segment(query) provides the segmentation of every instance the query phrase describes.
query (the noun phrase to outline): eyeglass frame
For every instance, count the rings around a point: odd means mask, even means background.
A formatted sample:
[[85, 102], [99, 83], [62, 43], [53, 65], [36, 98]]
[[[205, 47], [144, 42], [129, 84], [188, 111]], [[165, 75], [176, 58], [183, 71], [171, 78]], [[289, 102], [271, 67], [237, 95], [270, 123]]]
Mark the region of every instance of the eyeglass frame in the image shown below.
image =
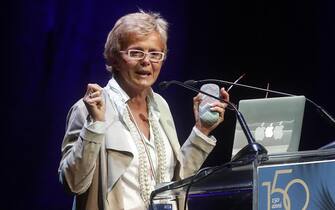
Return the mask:
[[[135, 49], [126, 49], [128, 50], [118, 51], [121, 53], [125, 53], [130, 59], [135, 60], [141, 60], [145, 58], [145, 57], [149, 55], [150, 56], [148, 57], [151, 62], [162, 62], [165, 58], [165, 53], [160, 51], [156, 51], [146, 52], [141, 50]], [[130, 52], [133, 52], [131, 51], [135, 52], [139, 52], [143, 53], [143, 57], [139, 58], [132, 57], [130, 56]], [[162, 58], [158, 60], [157, 59], [153, 59], [150, 57], [153, 53], [157, 53], [162, 55]]]

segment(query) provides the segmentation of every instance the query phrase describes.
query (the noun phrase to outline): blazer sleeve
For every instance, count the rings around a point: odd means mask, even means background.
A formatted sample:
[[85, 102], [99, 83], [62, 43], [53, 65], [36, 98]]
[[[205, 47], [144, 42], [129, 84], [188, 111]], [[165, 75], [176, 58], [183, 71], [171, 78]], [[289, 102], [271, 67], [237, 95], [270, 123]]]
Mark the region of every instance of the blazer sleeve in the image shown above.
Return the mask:
[[194, 175], [200, 168], [210, 153], [214, 148], [216, 144], [211, 144], [207, 141], [196, 134], [196, 133], [193, 128], [192, 131], [189, 136], [187, 140], [184, 143], [181, 148], [182, 158], [183, 177], [185, 178]]
[[[179, 159], [181, 167], [180, 176], [181, 178], [185, 178], [195, 174], [200, 168], [210, 153], [215, 147], [215, 143], [210, 143], [204, 139], [200, 136], [196, 134], [193, 128], [192, 131], [187, 139], [184, 143], [181, 148], [176, 134], [174, 139], [169, 139], [173, 145], [179, 145], [174, 148], [178, 148], [178, 155], [177, 159]], [[170, 127], [173, 127], [173, 132], [176, 133], [176, 131], [172, 116], [168, 104], [163, 97], [156, 93], [155, 97], [158, 103], [162, 116], [166, 117], [165, 121], [172, 122]], [[210, 138], [215, 139], [214, 136]]]
[[87, 120], [88, 114], [87, 110], [82, 100], [80, 100], [74, 105], [73, 105], [68, 114], [66, 122], [66, 130], [62, 145], [62, 157], [58, 171], [60, 181], [65, 187], [69, 191], [76, 194], [83, 194], [90, 187], [99, 156], [100, 147], [104, 137], [104, 134], [96, 133], [86, 128], [85, 124]]

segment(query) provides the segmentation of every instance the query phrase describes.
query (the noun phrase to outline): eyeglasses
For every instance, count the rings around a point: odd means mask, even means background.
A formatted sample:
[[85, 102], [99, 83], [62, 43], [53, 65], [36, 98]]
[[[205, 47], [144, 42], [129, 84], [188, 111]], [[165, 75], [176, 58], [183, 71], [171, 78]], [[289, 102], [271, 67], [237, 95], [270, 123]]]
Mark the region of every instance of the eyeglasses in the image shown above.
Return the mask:
[[124, 51], [119, 51], [122, 53], [126, 53], [129, 58], [135, 60], [139, 60], [143, 59], [148, 55], [149, 60], [153, 62], [159, 62], [163, 61], [165, 57], [165, 53], [158, 51], [145, 52], [141, 50], [131, 49]]

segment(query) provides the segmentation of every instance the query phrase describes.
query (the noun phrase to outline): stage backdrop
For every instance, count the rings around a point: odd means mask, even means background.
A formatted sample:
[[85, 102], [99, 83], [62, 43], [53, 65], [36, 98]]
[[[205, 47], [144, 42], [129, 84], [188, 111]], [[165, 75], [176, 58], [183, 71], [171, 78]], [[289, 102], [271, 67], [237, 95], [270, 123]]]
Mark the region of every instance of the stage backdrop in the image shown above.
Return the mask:
[[[335, 115], [334, 89], [335, 13], [335, 3], [331, 1], [260, 1], [210, 1], [174, 0], [164, 1], [144, 0], [140, 1], [82, 0], [38, 0], [13, 0], [7, 3], [2, 3], [1, 18], [4, 22], [2, 29], [2, 79], [2, 113], [5, 117], [2, 121], [2, 169], [1, 176], [4, 187], [2, 209], [19, 209], [50, 210], [71, 209], [72, 197], [64, 192], [58, 181], [57, 169], [61, 155], [60, 151], [68, 108], [84, 95], [87, 83], [92, 82], [105, 86], [109, 78], [102, 55], [105, 40], [115, 21], [122, 15], [142, 9], [160, 12], [170, 23], [169, 34], [169, 53], [158, 82], [172, 79], [179, 80], [213, 78], [233, 81], [242, 74], [247, 73], [242, 83], [264, 87], [270, 82], [270, 88], [295, 94], [301, 94], [314, 100]], [[181, 143], [185, 140], [193, 125], [192, 106], [192, 98], [195, 94], [177, 87], [172, 87], [161, 93], [171, 106]], [[315, 149], [335, 139], [332, 127], [318, 115], [312, 106], [307, 104], [301, 144], [301, 149]], [[228, 161], [230, 157], [235, 119], [234, 114], [227, 111], [226, 122], [214, 133], [219, 140], [216, 148], [205, 163], [206, 166], [215, 165]], [[240, 99], [264, 97], [264, 93], [234, 87], [230, 92], [232, 101], [237, 104]]]

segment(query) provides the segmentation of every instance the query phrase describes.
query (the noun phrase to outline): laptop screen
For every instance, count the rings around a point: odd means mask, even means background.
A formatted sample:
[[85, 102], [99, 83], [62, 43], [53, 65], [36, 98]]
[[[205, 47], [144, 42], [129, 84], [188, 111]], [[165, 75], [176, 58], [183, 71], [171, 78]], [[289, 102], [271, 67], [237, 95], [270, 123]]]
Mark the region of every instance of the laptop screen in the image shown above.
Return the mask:
[[[259, 99], [241, 100], [238, 107], [245, 119], [255, 140], [266, 148], [269, 154], [291, 152], [298, 151], [300, 140], [305, 104], [305, 96], [292, 96], [290, 97], [282, 97]], [[240, 125], [237, 120], [235, 131], [234, 142], [233, 146], [232, 157], [247, 144], [247, 140]]]

